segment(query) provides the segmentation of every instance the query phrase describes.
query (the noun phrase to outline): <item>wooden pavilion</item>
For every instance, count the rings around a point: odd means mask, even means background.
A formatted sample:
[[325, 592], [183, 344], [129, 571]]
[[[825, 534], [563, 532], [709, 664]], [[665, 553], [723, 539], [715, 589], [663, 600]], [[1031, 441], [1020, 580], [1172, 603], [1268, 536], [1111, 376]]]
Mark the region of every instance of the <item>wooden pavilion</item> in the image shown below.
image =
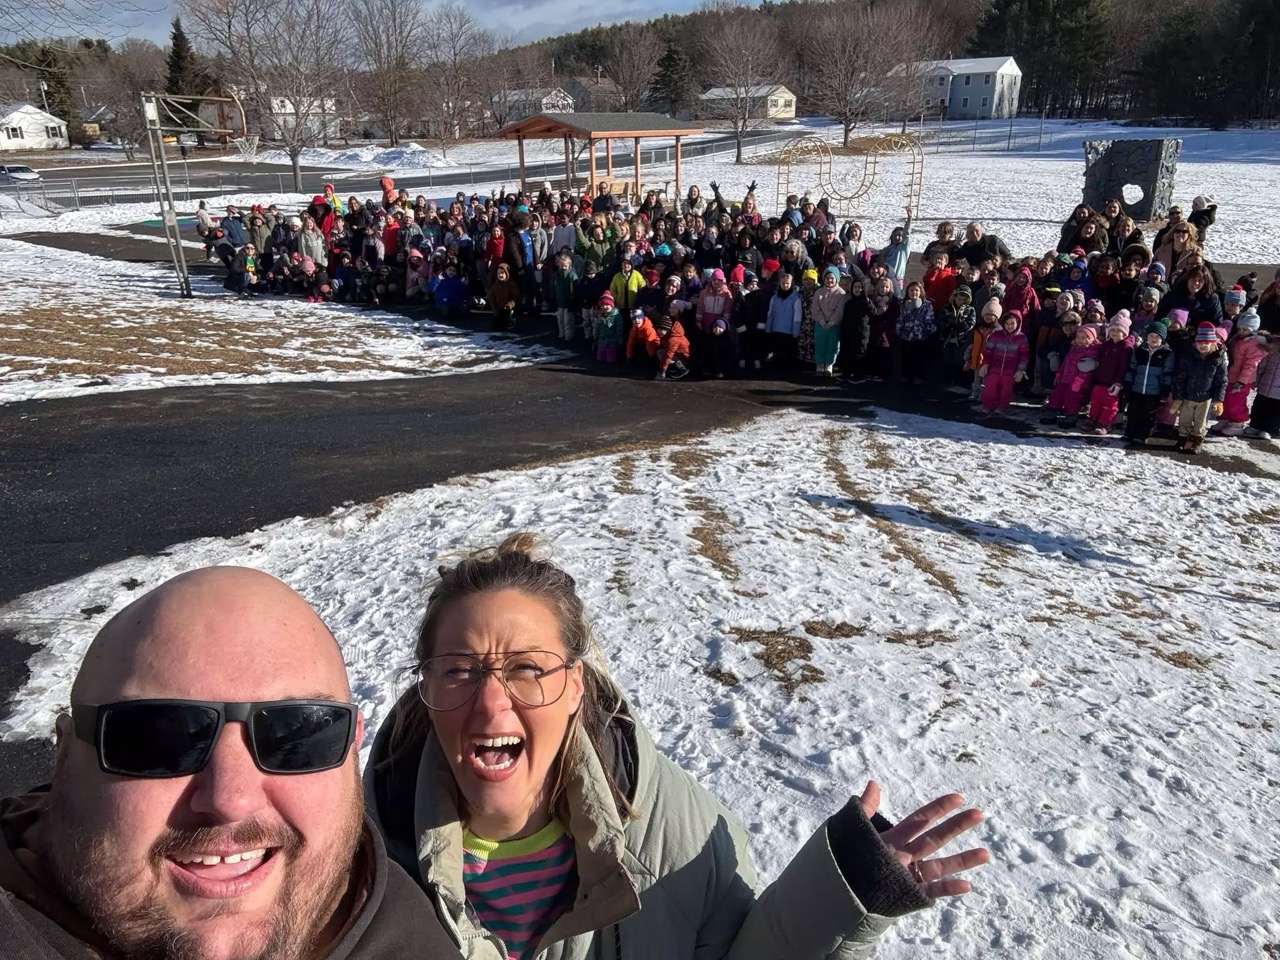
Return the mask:
[[643, 138], [674, 137], [675, 189], [676, 197], [681, 196], [682, 161], [681, 148], [683, 137], [704, 133], [703, 129], [656, 113], [632, 112], [628, 113], [541, 113], [517, 121], [497, 131], [495, 138], [518, 141], [521, 191], [526, 188], [525, 156], [525, 141], [531, 139], [562, 139], [564, 143], [565, 177], [569, 185], [575, 180], [571, 141], [586, 139], [589, 143], [590, 164], [589, 169], [590, 195], [595, 196], [598, 184], [596, 143], [603, 140], [606, 148], [605, 175], [612, 182], [613, 174], [612, 139], [632, 139], [635, 158], [634, 189], [637, 195], [641, 194], [640, 142]]

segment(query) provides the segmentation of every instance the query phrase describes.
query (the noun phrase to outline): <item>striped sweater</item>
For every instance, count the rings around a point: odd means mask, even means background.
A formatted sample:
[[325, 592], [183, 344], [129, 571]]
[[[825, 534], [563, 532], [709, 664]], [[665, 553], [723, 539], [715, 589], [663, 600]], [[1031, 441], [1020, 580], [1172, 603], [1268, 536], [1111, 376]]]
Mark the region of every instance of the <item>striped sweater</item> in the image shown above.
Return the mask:
[[577, 884], [574, 844], [564, 825], [555, 819], [531, 837], [503, 842], [484, 840], [467, 831], [464, 835], [463, 879], [467, 898], [484, 928], [504, 941], [511, 960], [531, 959], [542, 937], [572, 904]]

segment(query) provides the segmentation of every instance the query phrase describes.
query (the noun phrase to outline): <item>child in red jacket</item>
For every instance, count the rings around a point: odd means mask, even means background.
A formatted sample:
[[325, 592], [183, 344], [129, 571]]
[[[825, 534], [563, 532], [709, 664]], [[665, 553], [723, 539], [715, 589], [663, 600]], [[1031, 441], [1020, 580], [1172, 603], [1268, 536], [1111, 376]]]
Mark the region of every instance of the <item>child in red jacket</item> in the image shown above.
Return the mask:
[[923, 276], [925, 295], [933, 306], [935, 313], [939, 313], [946, 308], [954, 291], [960, 283], [959, 270], [949, 265], [949, 254], [944, 250], [938, 250], [933, 254], [931, 267]]

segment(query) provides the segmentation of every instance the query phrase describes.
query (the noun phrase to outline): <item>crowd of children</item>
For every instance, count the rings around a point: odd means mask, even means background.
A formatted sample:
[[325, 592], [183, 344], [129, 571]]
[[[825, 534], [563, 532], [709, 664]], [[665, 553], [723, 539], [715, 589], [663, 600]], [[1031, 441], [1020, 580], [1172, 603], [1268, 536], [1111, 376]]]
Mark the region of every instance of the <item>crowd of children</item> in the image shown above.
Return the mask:
[[1116, 199], [1097, 211], [1080, 205], [1063, 226], [1057, 250], [1020, 260], [980, 224], [941, 224], [919, 254], [922, 279], [908, 279], [912, 210], [880, 250], [872, 249], [858, 223], [837, 224], [825, 202], [792, 196], [776, 217], [764, 218], [754, 205], [754, 183], [742, 202], [727, 202], [714, 182], [709, 199], [694, 186], [670, 208], [653, 192], [634, 211], [602, 185], [594, 197], [551, 192], [458, 196], [444, 205], [409, 195], [384, 177], [382, 200], [342, 202], [329, 186], [298, 217], [255, 206], [246, 218], [233, 207], [218, 224], [202, 213], [206, 245], [228, 268], [227, 287], [241, 297], [272, 293], [375, 306], [420, 301], [449, 317], [485, 309], [498, 329], [514, 329], [523, 318], [553, 310], [560, 339], [581, 342], [598, 363], [647, 367], [658, 380], [691, 372], [718, 379], [773, 366], [856, 382], [876, 379], [912, 387], [941, 386], [969, 396], [985, 414], [1004, 413], [1016, 399], [1044, 398], [1044, 422], [1106, 434], [1121, 427], [1132, 445], [1163, 435], [1189, 453], [1200, 448], [1212, 416], [1221, 434], [1266, 438], [1280, 431], [1280, 273], [1266, 286], [1251, 274], [1227, 286], [1202, 251], [1204, 235], [1217, 219], [1213, 198], [1197, 197], [1187, 218], [1177, 206], [1150, 242]]

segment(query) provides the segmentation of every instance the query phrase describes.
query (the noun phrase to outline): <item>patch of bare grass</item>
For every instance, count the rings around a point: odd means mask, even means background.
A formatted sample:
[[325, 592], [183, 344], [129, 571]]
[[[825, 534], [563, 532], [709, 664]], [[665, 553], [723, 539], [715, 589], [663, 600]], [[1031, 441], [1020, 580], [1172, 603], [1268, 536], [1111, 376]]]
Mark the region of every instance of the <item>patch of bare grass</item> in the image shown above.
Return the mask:
[[832, 624], [818, 620], [808, 620], [801, 625], [809, 635], [825, 639], [845, 639], [864, 636], [867, 632], [864, 626], [840, 622]]
[[928, 648], [940, 643], [948, 644], [956, 642], [956, 638], [939, 630], [930, 630], [926, 631], [894, 631], [885, 635], [886, 642], [907, 645], [913, 645], [921, 649]]
[[689, 506], [701, 514], [701, 520], [694, 528], [691, 535], [699, 545], [697, 552], [711, 563], [713, 567], [728, 579], [736, 581], [739, 577], [739, 570], [732, 557], [725, 538], [730, 531], [729, 518], [722, 508], [706, 497], [696, 496], [689, 499]]
[[[753, 651], [752, 656], [763, 664], [768, 672], [790, 694], [806, 684], [822, 682], [826, 679], [824, 672], [808, 662], [813, 652], [812, 644], [807, 638], [795, 636], [785, 631], [777, 630], [772, 631], [743, 628], [729, 628], [740, 643], [757, 645], [760, 649]], [[792, 666], [798, 663], [798, 668]]]
[[627, 455], [621, 457], [615, 462], [614, 477], [614, 492], [619, 495], [640, 494], [640, 490], [634, 486], [635, 470], [636, 465], [634, 456]]
[[710, 666], [704, 669], [705, 674], [725, 687], [732, 687], [740, 684], [740, 678], [733, 671], [728, 671], [716, 666]]
[[672, 473], [679, 478], [686, 481], [692, 481], [697, 479], [705, 473], [708, 466], [716, 459], [702, 448], [685, 446], [672, 451], [669, 455]]
[[637, 532], [626, 528], [614, 527], [606, 524], [602, 524], [603, 530], [616, 538], [625, 539], [632, 539], [637, 536]]
[[794, 532], [814, 536], [837, 545], [843, 545], [847, 542], [843, 534], [837, 532], [814, 527], [796, 527]]
[[906, 557], [924, 574], [957, 599], [962, 597], [957, 583], [951, 575], [937, 566], [917, 547], [910, 541], [900, 527], [891, 521], [868, 500], [864, 492], [853, 479], [847, 467], [840, 459], [837, 453], [845, 434], [837, 428], [829, 428], [823, 433], [825, 463], [838, 488], [848, 499], [848, 505], [868, 518], [872, 524], [893, 546], [899, 554]]

